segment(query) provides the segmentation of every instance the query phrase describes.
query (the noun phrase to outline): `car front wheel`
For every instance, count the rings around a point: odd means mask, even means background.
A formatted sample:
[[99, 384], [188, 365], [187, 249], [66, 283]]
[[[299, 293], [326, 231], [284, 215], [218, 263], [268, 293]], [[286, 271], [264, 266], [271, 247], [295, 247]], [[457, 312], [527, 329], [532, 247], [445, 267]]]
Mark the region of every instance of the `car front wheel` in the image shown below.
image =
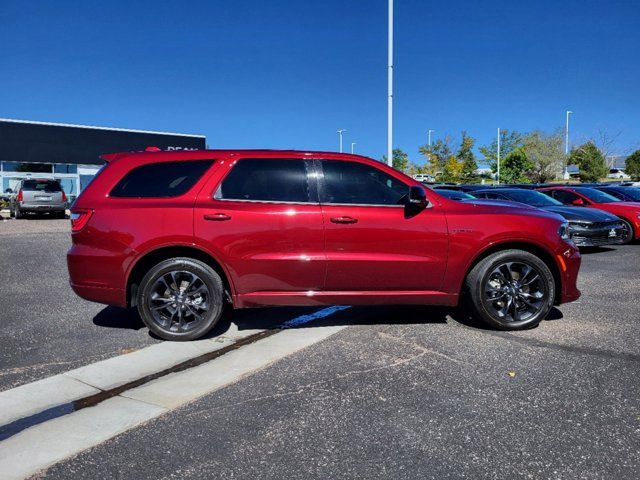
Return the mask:
[[212, 329], [221, 317], [224, 304], [224, 289], [222, 280], [218, 273], [207, 264], [191, 258], [173, 258], [161, 262], [153, 267], [143, 278], [137, 293], [137, 307], [142, 320], [153, 333], [166, 340], [182, 341], [193, 340], [203, 336]]
[[630, 222], [624, 219], [620, 219], [623, 225], [623, 231], [621, 243], [626, 244], [630, 243], [633, 239], [635, 234], [634, 231], [633, 227]]
[[538, 257], [526, 251], [513, 249], [494, 253], [482, 260], [472, 269], [467, 278], [466, 287], [468, 298], [472, 312], [490, 326], [502, 330], [518, 330], [534, 327], [546, 317], [552, 307], [555, 296], [555, 281], [549, 267]]

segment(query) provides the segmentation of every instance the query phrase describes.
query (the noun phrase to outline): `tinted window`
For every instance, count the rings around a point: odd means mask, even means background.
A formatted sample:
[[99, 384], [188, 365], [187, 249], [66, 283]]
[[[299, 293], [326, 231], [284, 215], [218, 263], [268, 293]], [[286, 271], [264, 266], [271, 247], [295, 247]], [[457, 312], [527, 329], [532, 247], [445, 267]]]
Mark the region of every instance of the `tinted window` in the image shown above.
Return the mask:
[[567, 191], [561, 190], [554, 190], [549, 192], [545, 192], [557, 200], [564, 204], [572, 204], [570, 203], [579, 198], [576, 194]]
[[374, 205], [395, 205], [404, 204], [409, 189], [407, 185], [384, 172], [371, 166], [359, 163], [343, 161], [322, 161], [324, 180], [321, 199], [323, 203]]
[[242, 159], [237, 162], [223, 181], [215, 195], [215, 199], [284, 202], [295, 202], [300, 203], [309, 202], [309, 188], [305, 160], [269, 159]]
[[144, 165], [129, 172], [111, 191], [110, 196], [115, 197], [141, 198], [146, 197], [173, 197], [181, 195], [188, 191], [201, 177], [213, 162], [209, 160], [194, 160], [192, 161], [168, 162]]
[[528, 190], [513, 190], [508, 192], [504, 193], [505, 197], [513, 201], [514, 201], [536, 207], [551, 206], [555, 206], [562, 205], [562, 203], [548, 196], [536, 191]]
[[37, 180], [25, 180], [22, 185], [22, 190], [27, 191], [41, 191], [50, 193], [54, 192], [58, 192], [62, 191], [61, 185], [57, 181]]

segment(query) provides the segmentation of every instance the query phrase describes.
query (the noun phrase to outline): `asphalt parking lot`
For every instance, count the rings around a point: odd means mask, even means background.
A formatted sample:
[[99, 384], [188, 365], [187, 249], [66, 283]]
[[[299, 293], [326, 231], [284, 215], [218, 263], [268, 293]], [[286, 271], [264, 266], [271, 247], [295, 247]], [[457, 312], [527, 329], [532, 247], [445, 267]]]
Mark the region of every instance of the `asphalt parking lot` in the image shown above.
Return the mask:
[[[638, 478], [640, 471], [640, 244], [588, 252], [584, 255], [580, 279], [582, 299], [554, 310], [547, 321], [531, 331], [508, 333], [487, 330], [464, 319], [455, 311], [424, 307], [348, 308], [300, 326], [310, 332], [320, 326], [341, 325], [347, 328], [295, 354], [57, 464], [38, 475], [42, 478], [435, 478]], [[0, 392], [97, 361], [157, 344], [133, 312], [89, 303], [77, 298], [68, 286], [64, 255], [69, 244], [68, 221], [50, 220], [0, 221], [0, 345]], [[314, 309], [270, 309], [234, 313], [227, 320], [239, 329], [268, 328], [313, 313]]]

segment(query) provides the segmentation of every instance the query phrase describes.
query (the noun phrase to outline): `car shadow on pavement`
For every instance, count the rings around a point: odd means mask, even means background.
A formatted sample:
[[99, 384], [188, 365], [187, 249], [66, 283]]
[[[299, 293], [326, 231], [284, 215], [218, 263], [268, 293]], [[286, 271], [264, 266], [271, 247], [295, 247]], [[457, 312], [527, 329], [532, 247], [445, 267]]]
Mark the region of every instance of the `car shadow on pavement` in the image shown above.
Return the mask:
[[581, 247], [580, 250], [581, 255], [588, 255], [602, 253], [609, 252], [615, 250], [614, 248], [606, 247]]
[[[415, 305], [384, 305], [380, 306], [322, 307], [275, 307], [234, 310], [227, 308], [218, 323], [204, 338], [211, 338], [222, 335], [230, 329], [233, 323], [240, 330], [262, 329], [267, 330], [282, 328], [309, 328], [331, 326], [435, 324], [445, 325], [452, 321], [470, 327], [485, 330], [493, 329], [459, 308]], [[136, 309], [129, 309], [107, 306], [94, 317], [93, 323], [100, 327], [138, 330], [146, 327], [140, 318]], [[554, 306], [545, 321], [559, 320], [564, 316]], [[150, 332], [151, 337], [160, 340], [160, 338]], [[327, 316], [321, 313], [327, 311]]]
[[146, 327], [145, 326], [136, 309], [128, 309], [110, 306], [107, 306], [102, 310], [93, 318], [93, 322], [96, 326], [110, 328], [114, 328], [138, 330]]

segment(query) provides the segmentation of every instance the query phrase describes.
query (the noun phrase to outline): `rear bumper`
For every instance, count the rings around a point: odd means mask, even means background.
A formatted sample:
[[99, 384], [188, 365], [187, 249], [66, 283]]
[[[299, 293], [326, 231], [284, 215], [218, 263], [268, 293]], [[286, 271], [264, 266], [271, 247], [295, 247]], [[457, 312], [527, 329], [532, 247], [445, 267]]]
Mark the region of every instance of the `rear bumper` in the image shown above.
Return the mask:
[[66, 210], [66, 204], [26, 204], [22, 203], [17, 206], [23, 212], [54, 212], [54, 211], [58, 212]]
[[75, 284], [70, 281], [71, 288], [77, 295], [86, 300], [98, 303], [123, 307], [126, 307], [126, 299], [124, 290], [120, 289], [90, 285]]

